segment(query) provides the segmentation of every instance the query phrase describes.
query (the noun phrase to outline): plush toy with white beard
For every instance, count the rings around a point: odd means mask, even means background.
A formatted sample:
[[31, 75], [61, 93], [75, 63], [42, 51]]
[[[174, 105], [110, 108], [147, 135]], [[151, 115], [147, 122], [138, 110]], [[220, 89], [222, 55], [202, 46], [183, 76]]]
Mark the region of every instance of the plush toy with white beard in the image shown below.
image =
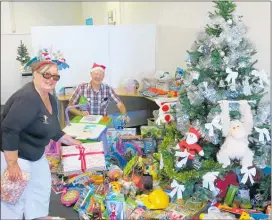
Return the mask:
[[190, 168], [193, 168], [193, 161], [196, 154], [197, 152], [200, 156], [204, 156], [204, 152], [201, 147], [197, 143], [200, 137], [200, 133], [194, 128], [190, 128], [188, 133], [187, 134], [186, 140], [183, 140], [179, 142], [176, 146], [175, 150], [181, 149], [180, 150], [182, 151], [174, 153], [176, 154], [174, 155], [181, 158], [181, 160], [177, 162], [176, 166], [178, 167], [176, 168], [181, 168], [182, 166], [186, 166]]
[[[223, 127], [229, 125], [228, 131], [226, 134], [226, 138], [220, 150], [217, 154], [217, 158], [218, 162], [222, 164], [224, 169], [231, 164], [231, 160], [236, 160], [234, 159], [240, 160], [240, 164], [241, 164], [243, 169], [253, 165], [252, 160], [253, 162], [253, 152], [249, 149], [248, 144], [249, 144], [248, 139], [248, 134], [249, 136], [253, 127], [253, 118], [250, 107], [247, 101], [243, 100], [244, 101], [239, 101], [240, 106], [240, 110], [242, 117], [240, 121], [239, 120], [229, 121], [227, 115], [229, 114], [228, 107], [229, 103], [226, 101], [221, 102], [221, 107], [222, 113], [221, 113], [223, 120]], [[224, 136], [224, 130], [223, 133]]]

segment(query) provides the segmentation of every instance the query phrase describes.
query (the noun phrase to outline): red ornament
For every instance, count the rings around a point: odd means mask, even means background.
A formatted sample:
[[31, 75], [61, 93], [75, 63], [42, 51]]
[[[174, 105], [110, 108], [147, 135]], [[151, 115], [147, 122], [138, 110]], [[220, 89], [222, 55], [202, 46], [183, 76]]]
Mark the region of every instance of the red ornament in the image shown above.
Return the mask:
[[169, 104], [165, 104], [161, 107], [162, 111], [167, 112], [171, 109], [170, 108]]

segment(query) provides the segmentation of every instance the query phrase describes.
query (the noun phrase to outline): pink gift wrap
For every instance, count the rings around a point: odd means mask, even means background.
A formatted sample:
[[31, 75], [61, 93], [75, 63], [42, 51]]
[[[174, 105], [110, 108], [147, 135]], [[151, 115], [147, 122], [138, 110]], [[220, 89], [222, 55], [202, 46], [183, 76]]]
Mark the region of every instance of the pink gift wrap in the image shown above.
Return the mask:
[[30, 178], [30, 176], [28, 173], [24, 172], [22, 172], [22, 179], [20, 180], [14, 181], [10, 181], [8, 178], [8, 173], [9, 172], [5, 171], [1, 178], [1, 201], [14, 205], [16, 204], [23, 192]]
[[105, 158], [104, 153], [103, 142], [95, 142], [93, 143], [88, 143], [80, 145], [67, 146], [63, 146], [61, 149], [61, 157], [63, 169], [63, 173], [67, 175], [73, 174], [77, 174], [85, 172], [94, 171], [101, 171], [105, 170]]

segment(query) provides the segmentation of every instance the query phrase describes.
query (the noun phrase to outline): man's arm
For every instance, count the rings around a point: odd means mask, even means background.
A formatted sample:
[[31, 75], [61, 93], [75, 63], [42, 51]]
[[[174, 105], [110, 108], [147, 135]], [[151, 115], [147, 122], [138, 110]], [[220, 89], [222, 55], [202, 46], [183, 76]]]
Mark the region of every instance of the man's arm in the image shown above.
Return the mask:
[[120, 113], [125, 115], [127, 112], [124, 104], [120, 101], [120, 102], [117, 103], [117, 106], [120, 112]]
[[120, 112], [120, 113], [125, 115], [127, 112], [125, 106], [122, 102], [119, 97], [111, 87], [110, 86], [109, 92], [111, 101], [115, 102]]

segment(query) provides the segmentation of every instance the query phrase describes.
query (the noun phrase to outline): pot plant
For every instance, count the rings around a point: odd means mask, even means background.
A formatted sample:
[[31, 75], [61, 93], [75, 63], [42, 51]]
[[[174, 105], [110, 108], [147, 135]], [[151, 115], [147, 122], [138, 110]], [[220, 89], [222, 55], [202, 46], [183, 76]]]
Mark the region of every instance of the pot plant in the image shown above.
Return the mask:
[[22, 75], [22, 79], [23, 83], [24, 84], [31, 80], [32, 80], [32, 72], [30, 68], [29, 68], [25, 70], [24, 67], [26, 63], [30, 60], [30, 57], [27, 48], [23, 43], [21, 39], [19, 47], [17, 49], [17, 56], [16, 60], [20, 62], [21, 66], [20, 71]]

